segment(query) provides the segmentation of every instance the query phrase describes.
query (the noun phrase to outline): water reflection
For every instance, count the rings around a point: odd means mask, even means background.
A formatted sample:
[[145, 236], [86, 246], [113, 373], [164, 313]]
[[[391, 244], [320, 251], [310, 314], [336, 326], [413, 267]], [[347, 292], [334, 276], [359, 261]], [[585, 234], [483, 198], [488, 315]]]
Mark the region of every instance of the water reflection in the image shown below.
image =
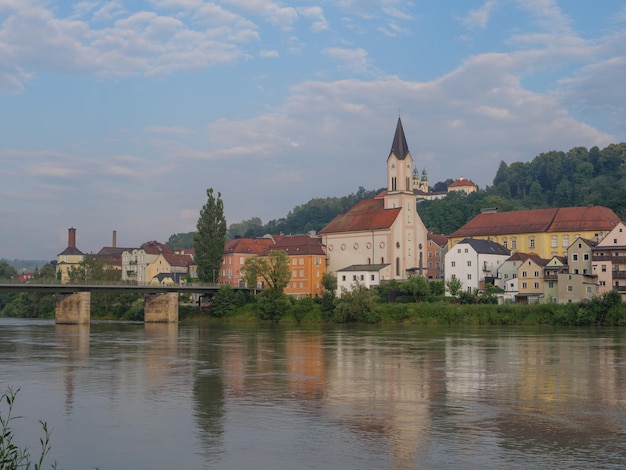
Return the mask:
[[73, 410], [75, 383], [77, 379], [77, 372], [87, 364], [89, 359], [90, 329], [90, 324], [71, 325], [63, 324], [56, 324], [55, 328], [56, 348], [65, 359], [60, 365], [64, 377], [65, 393], [65, 411], [67, 415], [71, 414]]
[[55, 457], [67, 468], [232, 468], [481, 468], [620, 468], [626, 460], [626, 374], [625, 332], [618, 330], [573, 330], [569, 331], [505, 329], [299, 327], [234, 325], [122, 324], [63, 325], [0, 320], [0, 382], [9, 377], [27, 390], [24, 407], [56, 425]]

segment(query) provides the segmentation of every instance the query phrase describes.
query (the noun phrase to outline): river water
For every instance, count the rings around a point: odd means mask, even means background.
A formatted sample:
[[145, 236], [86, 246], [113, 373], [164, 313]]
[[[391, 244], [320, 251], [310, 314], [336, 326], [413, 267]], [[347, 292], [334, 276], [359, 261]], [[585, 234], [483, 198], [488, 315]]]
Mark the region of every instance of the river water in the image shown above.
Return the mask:
[[388, 326], [363, 327], [295, 326], [99, 323], [83, 326], [55, 325], [53, 321], [0, 319], [0, 391], [19, 388], [13, 413], [23, 416], [13, 422], [16, 444], [27, 444], [36, 455], [41, 429], [38, 420], [45, 420], [52, 431], [50, 459], [66, 470], [82, 469], [352, 469], [623, 468], [626, 464], [626, 334], [625, 330], [424, 327]]

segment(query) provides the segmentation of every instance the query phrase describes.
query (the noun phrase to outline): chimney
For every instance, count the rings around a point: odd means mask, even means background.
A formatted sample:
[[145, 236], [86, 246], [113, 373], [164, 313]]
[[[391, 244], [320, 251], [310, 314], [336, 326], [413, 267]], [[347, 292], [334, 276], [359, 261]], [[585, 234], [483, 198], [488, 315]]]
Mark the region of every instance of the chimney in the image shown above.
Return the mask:
[[76, 246], [76, 229], [72, 227], [68, 229], [68, 248], [75, 248]]
[[115, 248], [116, 248], [116, 230], [113, 230], [112, 239], [112, 247]]

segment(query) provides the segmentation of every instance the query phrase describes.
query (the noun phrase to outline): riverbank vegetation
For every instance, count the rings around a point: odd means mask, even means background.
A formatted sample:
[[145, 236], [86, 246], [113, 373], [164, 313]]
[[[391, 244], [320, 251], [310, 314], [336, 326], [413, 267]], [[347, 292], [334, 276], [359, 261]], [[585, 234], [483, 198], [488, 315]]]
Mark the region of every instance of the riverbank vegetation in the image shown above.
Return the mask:
[[[209, 308], [203, 309], [189, 299], [183, 299], [179, 307], [180, 321], [203, 319], [210, 321], [241, 322], [324, 323], [388, 323], [443, 325], [542, 325], [565, 326], [626, 326], [626, 305], [617, 291], [612, 291], [583, 303], [559, 304], [498, 304], [496, 295], [489, 290], [479, 294], [462, 292], [456, 297], [444, 296], [444, 281], [428, 282], [422, 278], [415, 278], [402, 282], [393, 282], [370, 289], [360, 285], [338, 297], [333, 276], [324, 276], [325, 293], [320, 297], [295, 299], [271, 288], [257, 294], [233, 289], [230, 285], [222, 287], [213, 298]], [[143, 321], [143, 297], [136, 295], [92, 294], [91, 319], [99, 320]], [[1, 294], [4, 300], [0, 305], [0, 316], [27, 318], [54, 318], [55, 300], [53, 295], [19, 293], [15, 294]]]
[[[42, 427], [43, 435], [39, 441], [41, 447], [37, 456], [33, 456], [28, 446], [16, 444], [15, 439], [15, 434], [12, 424], [18, 417], [13, 415], [14, 402], [19, 389], [15, 390], [8, 388], [7, 391], [0, 396], [0, 469], [5, 470], [40, 470], [43, 468], [44, 459], [51, 450], [50, 439], [50, 433], [46, 422], [39, 421]], [[57, 464], [53, 463], [50, 468], [57, 469]]]

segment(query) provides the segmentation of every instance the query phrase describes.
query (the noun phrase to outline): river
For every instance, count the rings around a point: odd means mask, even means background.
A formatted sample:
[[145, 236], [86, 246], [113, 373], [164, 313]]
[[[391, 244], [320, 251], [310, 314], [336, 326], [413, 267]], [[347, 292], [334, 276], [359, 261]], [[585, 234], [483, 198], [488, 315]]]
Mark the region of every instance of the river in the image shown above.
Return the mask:
[[48, 465], [55, 459], [64, 470], [103, 469], [436, 469], [623, 468], [626, 463], [626, 334], [625, 330], [395, 326], [265, 326], [241, 324], [155, 324], [94, 322], [85, 326], [55, 325], [53, 321], [0, 318], [0, 391], [19, 388], [13, 413], [22, 417], [12, 422], [17, 444], [27, 444], [36, 455], [41, 429], [38, 420], [45, 420], [52, 432]]

